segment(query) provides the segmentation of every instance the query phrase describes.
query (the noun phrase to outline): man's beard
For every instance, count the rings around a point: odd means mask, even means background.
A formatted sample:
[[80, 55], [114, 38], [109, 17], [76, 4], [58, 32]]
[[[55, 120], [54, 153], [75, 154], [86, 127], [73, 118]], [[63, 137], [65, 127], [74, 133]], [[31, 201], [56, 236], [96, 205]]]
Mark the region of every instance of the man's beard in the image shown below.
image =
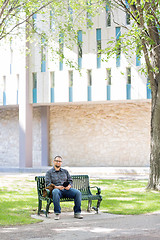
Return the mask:
[[61, 167], [56, 165], [54, 166], [59, 169]]

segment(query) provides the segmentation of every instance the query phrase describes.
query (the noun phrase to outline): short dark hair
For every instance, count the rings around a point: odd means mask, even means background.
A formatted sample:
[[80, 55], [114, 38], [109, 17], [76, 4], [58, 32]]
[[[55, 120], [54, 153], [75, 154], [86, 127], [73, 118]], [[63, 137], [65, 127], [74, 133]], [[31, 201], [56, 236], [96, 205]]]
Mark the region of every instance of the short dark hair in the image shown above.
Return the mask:
[[61, 158], [62, 160], [62, 157], [58, 155], [54, 157], [54, 160], [56, 160], [56, 158]]

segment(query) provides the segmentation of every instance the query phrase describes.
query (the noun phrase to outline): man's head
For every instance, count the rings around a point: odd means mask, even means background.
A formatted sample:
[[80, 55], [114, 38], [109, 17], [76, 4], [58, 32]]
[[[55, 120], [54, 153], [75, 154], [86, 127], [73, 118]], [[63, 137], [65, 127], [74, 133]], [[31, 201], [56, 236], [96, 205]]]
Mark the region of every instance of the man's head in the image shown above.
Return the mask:
[[60, 170], [62, 163], [62, 157], [61, 156], [57, 156], [54, 158], [54, 162], [53, 160], [55, 170], [58, 171]]

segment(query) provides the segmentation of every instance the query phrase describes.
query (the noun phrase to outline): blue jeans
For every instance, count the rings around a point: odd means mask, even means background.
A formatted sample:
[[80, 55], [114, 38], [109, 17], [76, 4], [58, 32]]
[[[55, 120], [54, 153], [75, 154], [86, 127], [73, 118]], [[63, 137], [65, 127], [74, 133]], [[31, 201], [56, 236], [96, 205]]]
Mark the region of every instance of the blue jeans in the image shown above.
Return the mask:
[[54, 189], [52, 192], [52, 196], [54, 207], [54, 212], [57, 213], [61, 213], [60, 200], [60, 198], [64, 197], [73, 198], [74, 200], [74, 213], [77, 214], [77, 213], [81, 213], [81, 193], [80, 191], [76, 189], [71, 188], [68, 190], [62, 189], [64, 190]]

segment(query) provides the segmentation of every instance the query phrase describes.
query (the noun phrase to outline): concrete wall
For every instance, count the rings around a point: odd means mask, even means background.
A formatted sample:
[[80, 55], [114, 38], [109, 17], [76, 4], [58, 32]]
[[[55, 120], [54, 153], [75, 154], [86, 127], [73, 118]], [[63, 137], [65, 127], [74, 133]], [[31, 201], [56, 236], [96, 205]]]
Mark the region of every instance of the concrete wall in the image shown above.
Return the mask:
[[[19, 116], [19, 112], [18, 107], [13, 107], [9, 108], [3, 107], [5, 108], [0, 108], [0, 167], [19, 167], [19, 119], [18, 121]], [[34, 108], [33, 115], [33, 167], [36, 167], [41, 165], [41, 131], [40, 112], [40, 108]]]
[[18, 108], [1, 108], [0, 111], [0, 166], [3, 167], [8, 167], [12, 166], [17, 167], [19, 166], [19, 150], [18, 152], [19, 144], [19, 133], [18, 114]]
[[136, 101], [134, 102], [107, 102], [104, 104], [86, 104], [76, 105], [54, 106], [50, 108], [50, 158], [56, 155], [62, 155], [65, 160], [64, 164], [67, 166], [140, 166], [149, 166], [150, 136], [150, 102], [148, 101], [144, 102]]

